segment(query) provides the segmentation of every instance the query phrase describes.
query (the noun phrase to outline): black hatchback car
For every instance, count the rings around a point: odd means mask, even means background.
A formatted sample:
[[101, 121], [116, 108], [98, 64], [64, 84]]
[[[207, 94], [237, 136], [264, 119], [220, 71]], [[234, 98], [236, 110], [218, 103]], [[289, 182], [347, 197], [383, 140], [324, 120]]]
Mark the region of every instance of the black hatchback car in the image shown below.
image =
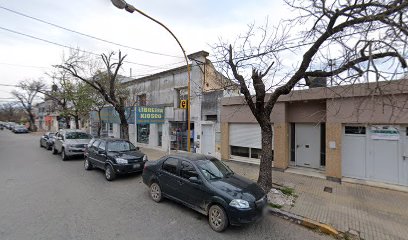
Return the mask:
[[227, 166], [219, 160], [213, 157], [200, 154], [188, 153], [169, 155], [155, 161], [150, 161], [146, 163], [142, 176], [145, 184], [149, 186], [151, 198], [158, 203], [165, 197], [181, 203], [203, 214], [208, 216], [209, 224], [214, 231], [221, 232], [229, 225], [240, 225], [253, 222], [261, 218], [266, 209], [267, 201], [267, 196], [260, 186], [253, 182], [243, 177], [236, 174]]
[[118, 139], [108, 138], [106, 139], [93, 139], [88, 145], [88, 147], [85, 152], [84, 166], [86, 170], [90, 170], [94, 168], [99, 168], [105, 171], [105, 176], [108, 181], [114, 180], [118, 174], [125, 174], [143, 171], [144, 166], [148, 156], [144, 154], [130, 142], [126, 140]]

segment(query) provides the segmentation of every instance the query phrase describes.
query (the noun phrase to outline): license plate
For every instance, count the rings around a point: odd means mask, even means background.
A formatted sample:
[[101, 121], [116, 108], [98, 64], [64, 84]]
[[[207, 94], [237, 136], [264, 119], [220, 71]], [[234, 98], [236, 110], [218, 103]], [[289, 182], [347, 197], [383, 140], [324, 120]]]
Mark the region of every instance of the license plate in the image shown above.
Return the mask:
[[140, 164], [133, 164], [133, 168], [139, 168], [140, 166]]

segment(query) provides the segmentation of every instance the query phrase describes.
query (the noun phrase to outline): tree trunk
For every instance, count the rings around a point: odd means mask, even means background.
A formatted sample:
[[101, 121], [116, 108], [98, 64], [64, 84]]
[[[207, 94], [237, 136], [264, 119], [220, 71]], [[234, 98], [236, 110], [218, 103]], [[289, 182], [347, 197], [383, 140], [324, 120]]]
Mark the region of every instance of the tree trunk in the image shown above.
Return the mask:
[[115, 110], [118, 112], [121, 123], [120, 124], [120, 138], [127, 140], [129, 140], [129, 128], [125, 112], [125, 109], [122, 107], [119, 108]]
[[75, 122], [75, 128], [77, 129], [81, 128], [79, 126], [79, 116], [77, 115], [74, 116]]
[[260, 167], [258, 181], [257, 181], [259, 185], [263, 188], [265, 192], [269, 192], [272, 187], [272, 168], [273, 152], [272, 139], [273, 135], [272, 128], [270, 121], [266, 121], [268, 122], [260, 123], [261, 128], [262, 144], [262, 150], [261, 154]]
[[37, 131], [36, 130], [35, 124], [35, 120], [34, 115], [30, 112], [28, 112], [30, 127], [29, 125], [29, 130], [33, 132]]
[[100, 135], [102, 127], [101, 111], [103, 109], [99, 109], [98, 112], [98, 116], [99, 122], [97, 132], [97, 136], [100, 137]]

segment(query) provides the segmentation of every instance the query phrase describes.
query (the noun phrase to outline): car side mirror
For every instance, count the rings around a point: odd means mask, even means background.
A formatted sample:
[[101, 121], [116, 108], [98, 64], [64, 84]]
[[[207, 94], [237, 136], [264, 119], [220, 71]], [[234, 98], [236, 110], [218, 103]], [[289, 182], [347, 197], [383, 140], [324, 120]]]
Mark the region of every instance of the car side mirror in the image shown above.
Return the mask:
[[191, 177], [190, 176], [189, 181], [196, 184], [200, 184], [203, 182], [199, 179], [197, 178], [199, 177]]
[[97, 153], [100, 154], [104, 154], [106, 152], [104, 150], [98, 149]]
[[138, 147], [136, 147], [136, 151], [139, 151], [141, 149]]

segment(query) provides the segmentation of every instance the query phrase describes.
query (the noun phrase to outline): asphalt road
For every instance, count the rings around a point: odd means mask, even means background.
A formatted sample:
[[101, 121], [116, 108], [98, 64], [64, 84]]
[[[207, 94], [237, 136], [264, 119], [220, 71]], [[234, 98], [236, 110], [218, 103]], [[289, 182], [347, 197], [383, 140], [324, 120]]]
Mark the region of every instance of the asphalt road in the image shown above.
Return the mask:
[[82, 159], [75, 159], [63, 162], [59, 155], [52, 155], [51, 152], [39, 147], [39, 136], [31, 134], [16, 135], [7, 130], [0, 131], [0, 240], [88, 239], [204, 239], [332, 239], [327, 236], [319, 234], [274, 216], [267, 216], [259, 222], [245, 227], [231, 227], [222, 233], [217, 233], [211, 230], [205, 217], [180, 205], [167, 200], [161, 203], [155, 203], [149, 198], [147, 189], [143, 184], [140, 174], [122, 177], [112, 182], [107, 182], [101, 170], [84, 171]]

